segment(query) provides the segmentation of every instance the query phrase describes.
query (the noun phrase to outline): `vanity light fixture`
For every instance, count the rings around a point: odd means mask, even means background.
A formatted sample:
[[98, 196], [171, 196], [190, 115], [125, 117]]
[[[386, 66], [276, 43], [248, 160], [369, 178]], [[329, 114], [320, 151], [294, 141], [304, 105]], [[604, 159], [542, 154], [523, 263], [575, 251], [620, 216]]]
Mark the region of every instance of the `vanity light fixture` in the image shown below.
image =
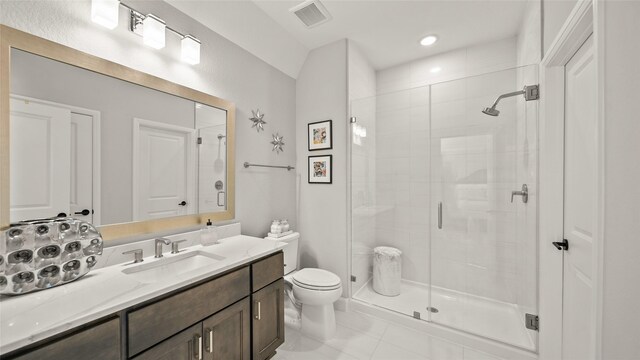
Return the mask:
[[148, 14], [142, 22], [143, 28], [143, 40], [144, 44], [156, 49], [161, 49], [165, 47], [165, 37], [166, 23], [161, 19], [152, 14]]
[[430, 35], [426, 36], [420, 40], [420, 44], [423, 46], [430, 46], [436, 43], [438, 39], [439, 38], [435, 35]]
[[114, 29], [118, 24], [119, 7], [120, 3], [118, 0], [92, 0], [91, 17], [92, 21], [96, 23], [109, 29]]
[[181, 41], [181, 60], [189, 64], [194, 65], [199, 64], [200, 60], [200, 41], [196, 38], [191, 35], [186, 34]]
[[92, 21], [110, 29], [114, 29], [118, 24], [119, 5], [129, 10], [130, 14], [130, 22], [129, 27], [130, 31], [142, 36], [144, 44], [157, 49], [161, 49], [165, 47], [166, 43], [166, 31], [171, 32], [180, 37], [181, 41], [181, 60], [192, 65], [196, 65], [200, 63], [200, 53], [201, 43], [195, 36], [188, 34], [183, 34], [166, 25], [165, 21], [152, 14], [145, 15], [128, 5], [118, 0], [92, 0], [92, 10], [91, 14]]

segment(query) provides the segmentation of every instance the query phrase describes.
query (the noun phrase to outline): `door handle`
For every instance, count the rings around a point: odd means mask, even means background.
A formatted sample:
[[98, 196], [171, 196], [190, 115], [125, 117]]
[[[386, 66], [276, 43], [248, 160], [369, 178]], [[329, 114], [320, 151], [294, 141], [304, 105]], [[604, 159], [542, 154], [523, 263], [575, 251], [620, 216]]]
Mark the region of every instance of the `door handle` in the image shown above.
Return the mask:
[[438, 229], [442, 229], [443, 224], [442, 223], [442, 202], [439, 202], [438, 205]]
[[[205, 336], [207, 337], [207, 341], [205, 343], [205, 350], [209, 353], [213, 353], [213, 329], [206, 329], [205, 332]], [[208, 336], [207, 334], [208, 332]]]
[[558, 250], [562, 250], [567, 251], [569, 248], [569, 244], [567, 239], [563, 239], [563, 241], [561, 242], [552, 242], [552, 243]]
[[183, 201], [178, 204], [180, 206], [186, 206], [187, 204], [187, 202], [183, 200]]
[[194, 338], [194, 358], [197, 360], [202, 360], [202, 337], [199, 335], [195, 335]]
[[261, 320], [261, 302], [259, 301], [257, 301], [257, 313], [255, 317], [257, 320]]
[[523, 203], [525, 203], [525, 205], [528, 201], [528, 186], [525, 184], [523, 184], [521, 188], [521, 191], [512, 191], [511, 196], [511, 203], [513, 203], [514, 196], [521, 196], [522, 198]]
[[90, 214], [91, 212], [91, 211], [87, 209], [83, 209], [83, 210], [79, 212], [75, 212], [74, 214], [77, 215], [81, 215], [86, 216]]

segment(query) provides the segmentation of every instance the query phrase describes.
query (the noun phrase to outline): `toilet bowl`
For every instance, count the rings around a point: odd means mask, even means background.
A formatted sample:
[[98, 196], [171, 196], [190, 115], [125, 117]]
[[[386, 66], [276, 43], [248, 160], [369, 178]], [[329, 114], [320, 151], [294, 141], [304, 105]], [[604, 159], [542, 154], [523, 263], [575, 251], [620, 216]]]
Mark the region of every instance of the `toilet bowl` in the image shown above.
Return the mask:
[[294, 302], [301, 304], [300, 316], [301, 320], [301, 332], [321, 340], [331, 339], [335, 335], [336, 325], [333, 303], [340, 298], [342, 291], [341, 279], [330, 271], [314, 268], [297, 269], [298, 247], [299, 233], [294, 233], [280, 238], [266, 238], [264, 239], [281, 241], [287, 244], [283, 249], [285, 266], [285, 281], [291, 288]]

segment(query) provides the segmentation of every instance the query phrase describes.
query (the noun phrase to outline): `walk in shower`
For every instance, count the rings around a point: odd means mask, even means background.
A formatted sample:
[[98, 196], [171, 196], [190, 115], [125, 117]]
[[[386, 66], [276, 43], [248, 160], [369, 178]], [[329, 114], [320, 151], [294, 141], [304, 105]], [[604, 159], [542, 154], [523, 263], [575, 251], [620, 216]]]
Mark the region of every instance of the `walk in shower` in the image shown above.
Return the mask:
[[[355, 118], [351, 125], [352, 298], [357, 301], [436, 324], [533, 351], [537, 348], [536, 316], [537, 312], [537, 102], [537, 67], [527, 66], [359, 99], [351, 102], [351, 115]], [[391, 246], [402, 251], [402, 281], [400, 296], [384, 296], [374, 291], [372, 284], [373, 249], [378, 246]], [[497, 107], [491, 105], [502, 94], [513, 95], [502, 97]]]

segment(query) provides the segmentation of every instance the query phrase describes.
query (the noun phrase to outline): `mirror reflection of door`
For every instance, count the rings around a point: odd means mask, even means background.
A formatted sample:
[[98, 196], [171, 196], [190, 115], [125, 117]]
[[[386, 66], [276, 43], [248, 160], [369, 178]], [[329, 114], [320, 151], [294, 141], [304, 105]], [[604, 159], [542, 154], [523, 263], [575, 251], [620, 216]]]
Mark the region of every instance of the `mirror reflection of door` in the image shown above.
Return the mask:
[[197, 212], [193, 190], [195, 183], [195, 148], [196, 142], [194, 129], [147, 120], [139, 119], [134, 119], [134, 143], [133, 147], [134, 155], [133, 180], [133, 211], [134, 221], [138, 221], [182, 215], [193, 214]]
[[11, 149], [11, 180], [10, 221], [55, 217], [64, 215], [94, 222], [94, 198], [93, 187], [94, 151], [93, 138], [94, 116], [90, 110], [82, 113], [65, 105], [34, 99], [12, 96], [10, 105]]

